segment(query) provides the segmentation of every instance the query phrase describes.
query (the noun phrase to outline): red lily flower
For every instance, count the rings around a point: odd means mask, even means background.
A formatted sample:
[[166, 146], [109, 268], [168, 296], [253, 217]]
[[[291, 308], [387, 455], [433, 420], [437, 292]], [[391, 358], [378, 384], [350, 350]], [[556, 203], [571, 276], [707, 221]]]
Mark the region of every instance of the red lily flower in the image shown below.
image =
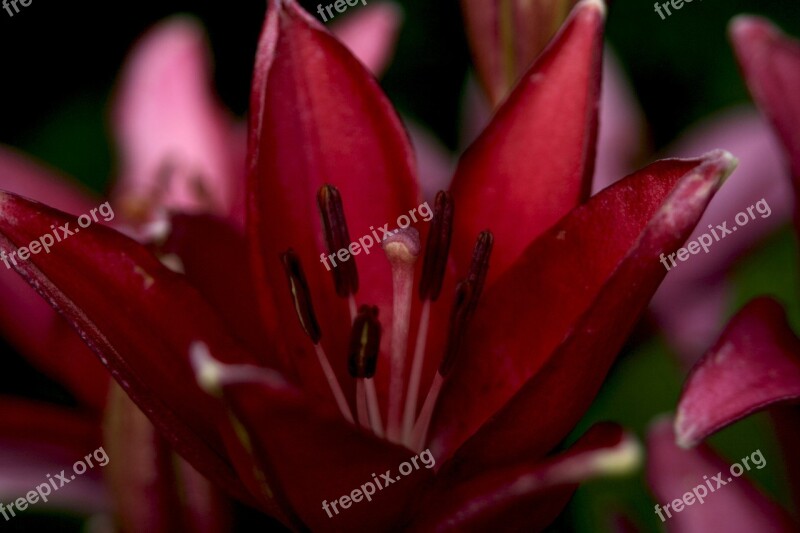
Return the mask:
[[[600, 0], [583, 0], [460, 161], [450, 194], [441, 193], [429, 227], [390, 233], [380, 253], [342, 260], [329, 272], [317, 261], [341, 247], [421, 204], [411, 148], [400, 122], [376, 82], [343, 45], [292, 0], [272, 0], [269, 5], [253, 77], [248, 143], [245, 235], [210, 216], [175, 216], [168, 240], [147, 247], [110, 228], [94, 225], [60, 244], [57, 253], [37, 256], [14, 267], [73, 327], [162, 436], [192, 466], [231, 495], [298, 530], [478, 529], [501, 519], [510, 530], [545, 527], [561, 509], [578, 482], [596, 474], [621, 471], [635, 464], [637, 447], [617, 426], [597, 425], [569, 450], [550, 455], [588, 406], [625, 339], [666, 272], [657, 257], [682, 245], [735, 160], [720, 150], [695, 159], [658, 161], [587, 199], [593, 166], [605, 7]], [[20, 246], [75, 217], [10, 193], [0, 193], [0, 246]], [[421, 469], [369, 501], [347, 508], [340, 497], [430, 447], [437, 469]], [[168, 253], [179, 256], [183, 272], [174, 272], [158, 259]], [[338, 499], [344, 509], [334, 516], [326, 514], [325, 501]], [[415, 260], [425, 241], [424, 261]], [[244, 291], [255, 286], [255, 300]]]
[[[674, 422], [674, 430], [662, 423], [651, 432], [649, 469], [652, 486], [661, 501], [678, 495], [692, 483], [686, 481], [696, 475], [729, 469], [702, 441], [724, 428], [752, 414], [768, 410], [773, 416], [786, 456], [787, 473], [795, 491], [795, 499], [800, 498], [800, 465], [795, 454], [800, 437], [797, 431], [798, 409], [796, 404], [800, 396], [800, 339], [792, 330], [782, 306], [772, 298], [760, 297], [749, 302], [731, 319], [717, 341], [695, 365], [685, 383]], [[731, 37], [745, 78], [756, 102], [773, 125], [785, 149], [796, 193], [800, 190], [800, 130], [797, 126], [800, 110], [792, 89], [800, 79], [800, 44], [784, 36], [766, 20], [741, 15], [731, 23]], [[713, 529], [752, 531], [797, 531], [797, 522], [778, 505], [761, 494], [746, 479], [736, 480], [736, 488], [726, 490], [715, 496], [714, 504], [701, 507], [679, 516], [669, 527], [681, 531], [706, 531]]]

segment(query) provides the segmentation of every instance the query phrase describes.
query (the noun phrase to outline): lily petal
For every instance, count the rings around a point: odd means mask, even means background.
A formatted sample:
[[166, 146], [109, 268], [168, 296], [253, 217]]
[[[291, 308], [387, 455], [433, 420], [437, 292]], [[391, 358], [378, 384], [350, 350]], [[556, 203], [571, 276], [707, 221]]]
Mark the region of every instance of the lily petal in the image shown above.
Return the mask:
[[[259, 319], [257, 302], [252, 289], [255, 283], [250, 271], [246, 267], [248, 259], [246, 242], [243, 234], [220, 218], [210, 215], [173, 214], [171, 218], [169, 235], [164, 243], [157, 248], [161, 254], [175, 254], [180, 261], [179, 266], [188, 279], [203, 295], [224, 320], [230, 331], [249, 348], [251, 353], [261, 356], [265, 365], [276, 368], [279, 363], [270, 347], [274, 345], [274, 332], [269, 330]], [[209, 249], [214, 250], [213, 254], [208, 253]]]
[[[622, 344], [666, 272], [658, 255], [676, 250], [691, 231], [723, 178], [735, 168], [735, 158], [720, 150], [694, 160], [661, 160], [614, 184], [571, 213], [529, 247], [517, 263], [487, 294], [477, 309], [456, 366], [444, 386], [434, 419], [433, 448], [442, 457], [480, 429], [458, 454], [460, 458], [469, 457], [470, 469], [484, 462], [509, 461], [547, 452], [570, 430], [589, 405]], [[520, 305], [519, 294], [531, 295], [532, 301]]]
[[[0, 329], [5, 337], [40, 370], [62, 383], [85, 405], [100, 413], [105, 402], [109, 379], [106, 371], [80, 339], [55, 312], [28, 284], [13, 272], [0, 268]], [[51, 169], [45, 167], [13, 149], [0, 146], [0, 188], [44, 202], [66, 211], [74, 213], [86, 212], [97, 204], [90, 192]]]
[[641, 446], [631, 435], [627, 435], [616, 424], [604, 423], [594, 426], [570, 449], [554, 457], [491, 471], [470, 479], [449, 476], [438, 485], [439, 489], [426, 496], [421, 510], [414, 523], [418, 531], [488, 531], [501, 522], [505, 531], [538, 531], [543, 529], [561, 512], [580, 482], [597, 477], [627, 473], [639, 466], [642, 456]]
[[777, 403], [792, 402], [800, 399], [800, 339], [792, 332], [780, 303], [763, 296], [748, 303], [730, 322], [715, 345], [699, 360], [687, 379], [679, 402], [675, 425], [675, 431], [680, 445], [684, 447], [694, 446], [713, 433], [754, 412], [763, 410]]
[[232, 208], [237, 189], [241, 190], [243, 176], [235, 162], [232, 147], [234, 131], [232, 123], [211, 92], [210, 55], [202, 29], [193, 19], [177, 17], [162, 22], [146, 34], [134, 50], [124, 70], [114, 108], [113, 125], [119, 145], [121, 161], [120, 178], [112, 196], [129, 218], [136, 219], [147, 218], [161, 209], [209, 212], [225, 215]]
[[728, 111], [710, 118], [693, 127], [678, 143], [666, 151], [671, 156], [681, 157], [722, 146], [736, 154], [740, 163], [735, 174], [731, 176], [709, 206], [689, 240], [694, 240], [717, 225], [726, 223], [733, 225], [735, 216], [763, 199], [768, 210], [758, 212], [753, 223], [738, 228], [735, 239], [721, 239], [708, 254], [703, 253], [670, 272], [654, 297], [650, 308], [687, 365], [692, 365], [716, 338], [725, 321], [731, 291], [723, 277], [727, 267], [768, 235], [790, 221], [793, 207], [791, 186], [789, 176], [781, 161], [781, 148], [765, 120], [750, 108]]
[[489, 125], [461, 158], [452, 185], [453, 198], [459, 214], [454, 221], [453, 256], [460, 265], [459, 271], [466, 272], [475, 237], [488, 227], [496, 235], [487, 287], [508, 269], [522, 253], [527, 245], [588, 196], [594, 162], [602, 57], [602, 34], [606, 6], [599, 0], [583, 0], [575, 8], [559, 34], [537, 60], [497, 112]]
[[377, 4], [370, 4], [362, 8], [342, 21], [332, 25], [332, 31], [337, 37], [364, 65], [376, 77], [380, 77], [387, 67], [393, 55], [403, 17], [402, 7], [393, 2], [382, 2]]
[[182, 277], [168, 270], [144, 247], [112, 229], [95, 224], [78, 229], [75, 218], [9, 193], [0, 193], [0, 245], [6, 249], [22, 246], [60, 226], [77, 234], [65, 236], [48, 255], [32, 255], [28, 262], [19, 261], [14, 268], [72, 325], [129, 395], [175, 448], [181, 454], [207, 476], [234, 494], [246, 499], [230, 466], [224, 459], [224, 448], [217, 431], [225, 413], [194, 384], [176, 381], [175, 377], [191, 373], [188, 357], [190, 343], [200, 339], [230, 360], [251, 362], [255, 360], [231, 339], [213, 310]]
[[[317, 531], [385, 531], [402, 519], [405, 506], [422, 484], [430, 482], [433, 471], [423, 468], [414, 470], [405, 477], [397, 474], [401, 464], [413, 455], [408, 449], [391, 444], [344, 422], [340, 417], [329, 417], [309, 405], [298, 391], [273, 371], [242, 365], [237, 367], [221, 364], [200, 354], [195, 360], [198, 379], [210, 392], [221, 391], [234, 416], [246, 435], [245, 442], [265, 474], [266, 490], [276, 498], [285, 498], [284, 505], [294, 511], [293, 520], [295, 528]], [[392, 487], [377, 488], [371, 500], [354, 500], [351, 507], [334, 512], [336, 500], [368, 483], [374, 483], [384, 471], [391, 480]], [[324, 511], [323, 502], [331, 502], [328, 512]]]
[[[715, 491], [706, 490], [707, 495], [701, 505], [685, 506], [681, 512], [673, 512], [669, 518], [665, 510], [661, 511], [670, 530], [688, 533], [702, 533], [710, 531], [721, 531], [743, 533], [751, 531], [785, 533], [797, 530], [797, 526], [783, 510], [753, 486], [745, 476], [737, 478], [731, 477], [728, 463], [720, 458], [706, 444], [688, 451], [676, 446], [670, 420], [664, 420], [651, 427], [648, 439], [648, 480], [658, 502], [670, 503], [688, 493], [697, 501], [692, 489], [701, 486], [706, 487], [706, 481]], [[712, 477], [721, 474], [721, 480], [725, 485], [723, 490]]]
[[800, 199], [800, 116], [800, 100], [796, 96], [796, 90], [800, 83], [800, 43], [787, 37], [776, 27], [767, 20], [751, 16], [741, 16], [734, 19], [730, 26], [730, 34], [739, 63], [753, 98], [772, 123], [787, 152], [795, 185], [796, 197]]
[[566, 17], [576, 0], [510, 0], [462, 0], [466, 31], [478, 73], [485, 90], [495, 105], [501, 101], [521, 75], [544, 48]]
[[[340, 189], [350, 237], [369, 235], [384, 222], [393, 226], [397, 217], [420, 204], [410, 143], [399, 119], [373, 77], [349, 51], [292, 0], [271, 1], [269, 7], [257, 55], [251, 99], [247, 228], [254, 270], [260, 280], [257, 288], [265, 322], [276, 321], [293, 360], [284, 362], [283, 370], [296, 368], [305, 389], [313, 394], [327, 393], [327, 386], [310, 344], [296, 323], [279, 255], [292, 247], [305, 265], [305, 273], [313, 293], [323, 336], [334, 370], [342, 380], [348, 379], [344, 351], [351, 326], [346, 300], [337, 296], [326, 268], [320, 263], [320, 255], [326, 248], [315, 193], [327, 182]], [[391, 323], [391, 277], [388, 263], [380, 252], [358, 257], [359, 300], [379, 306], [384, 323]], [[281, 287], [273, 291], [266, 280], [281, 280]]]

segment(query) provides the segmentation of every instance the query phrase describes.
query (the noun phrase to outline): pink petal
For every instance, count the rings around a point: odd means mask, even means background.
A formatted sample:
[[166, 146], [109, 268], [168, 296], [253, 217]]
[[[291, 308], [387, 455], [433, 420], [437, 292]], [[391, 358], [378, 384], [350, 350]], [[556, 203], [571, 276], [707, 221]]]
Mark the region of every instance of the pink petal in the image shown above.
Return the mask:
[[[590, 404], [616, 354], [666, 272], [658, 257], [677, 248], [691, 231], [722, 179], [735, 168], [735, 158], [720, 150], [692, 160], [662, 160], [651, 165], [611, 186], [571, 213], [529, 247], [517, 263], [482, 298], [465, 338], [463, 351], [445, 383], [434, 419], [432, 448], [443, 457], [475, 432], [458, 456], [472, 467], [544, 454], [565, 436]], [[520, 302], [520, 294], [531, 295], [531, 299]]]
[[162, 22], [144, 36], [132, 53], [124, 70], [115, 103], [113, 122], [121, 157], [120, 180], [113, 195], [130, 218], [145, 218], [162, 208], [228, 214], [242, 179], [230, 148], [233, 134], [232, 124], [211, 91], [210, 55], [203, 31], [193, 19], [175, 17]]
[[767, 20], [751, 16], [740, 16], [733, 20], [730, 26], [730, 34], [739, 63], [753, 98], [772, 123], [788, 155], [798, 199], [800, 197], [800, 115], [800, 100], [797, 96], [797, 88], [800, 84], [800, 43], [796, 40], [788, 38]]
[[554, 457], [485, 472], [473, 478], [464, 479], [458, 471], [438, 482], [437, 489], [423, 497], [422, 508], [415, 520], [413, 531], [488, 531], [500, 524], [503, 531], [538, 531], [548, 526], [563, 509], [579, 483], [597, 477], [626, 473], [637, 467], [641, 460], [641, 447], [632, 436], [624, 434], [618, 426], [606, 423], [594, 426], [570, 449]]
[[483, 230], [490, 228], [496, 237], [487, 287], [510, 267], [529, 243], [588, 196], [594, 161], [602, 49], [601, 43], [605, 9], [600, 0], [585, 0], [578, 4], [560, 33], [538, 59], [495, 115], [491, 123], [461, 158], [452, 186], [454, 201], [460, 214], [455, 219], [452, 255], [465, 273], [476, 236]]
[[[749, 467], [739, 479], [733, 476], [728, 463], [717, 456], [711, 449], [704, 445], [692, 450], [685, 450], [675, 446], [675, 439], [669, 419], [656, 424], [650, 431], [648, 441], [648, 479], [668, 530], [686, 533], [703, 533], [711, 531], [723, 531], [732, 533], [767, 532], [786, 532], [797, 531], [797, 527], [783, 510], [754, 487], [747, 478], [749, 469], [758, 468], [757, 464], [762, 464], [757, 455], [748, 457]], [[684, 504], [680, 512], [673, 512], [673, 501], [684, 499], [693, 502], [690, 506]], [[725, 485], [720, 487], [714, 477], [718, 477]], [[670, 518], [664, 508], [667, 504], [671, 506], [669, 510]], [[761, 460], [770, 461], [761, 454]], [[743, 467], [744, 460], [740, 460], [739, 465]], [[703, 497], [702, 504], [697, 496]], [[707, 495], [703, 496], [703, 487]]]
[[675, 428], [679, 443], [685, 447], [693, 446], [715, 432], [750, 414], [778, 403], [796, 401], [800, 396], [800, 341], [788, 325], [784, 311], [778, 303], [768, 298], [758, 298], [747, 305], [733, 318], [716, 343], [697, 363], [685, 384], [678, 407]]
[[406, 123], [417, 159], [419, 180], [423, 197], [433, 207], [436, 194], [441, 190], [447, 190], [453, 175], [454, 165], [453, 157], [434, 134], [407, 118]]
[[[670, 271], [654, 299], [652, 306], [657, 318], [688, 364], [692, 364], [715, 339], [724, 322], [727, 287], [721, 278], [732, 262], [791, 219], [792, 193], [786, 169], [781, 163], [781, 149], [765, 121], [752, 110], [738, 109], [714, 117], [699, 124], [666, 152], [670, 155], [680, 157], [721, 146], [735, 153], [740, 162], [737, 172], [729, 178], [709, 206], [689, 240], [694, 240], [725, 222], [729, 228], [736, 227], [735, 216], [763, 199], [770, 209], [755, 213], [757, 217], [745, 227], [738, 227], [736, 234], [714, 242], [708, 253], [699, 254]], [[700, 289], [704, 287], [714, 288], [710, 293]]]
[[332, 32], [376, 77], [380, 77], [388, 66], [394, 52], [403, 16], [402, 7], [392, 2], [383, 2], [362, 7], [359, 3], [359, 9], [342, 21], [334, 23], [331, 28]]
[[[597, 156], [592, 191], [596, 193], [634, 171], [644, 154], [646, 129], [645, 120], [634, 93], [618, 60], [612, 50], [606, 48], [604, 53]], [[681, 155], [688, 157], [698, 153], [705, 153], [722, 145], [733, 153], [739, 153], [723, 143], [714, 146], [698, 149]]]

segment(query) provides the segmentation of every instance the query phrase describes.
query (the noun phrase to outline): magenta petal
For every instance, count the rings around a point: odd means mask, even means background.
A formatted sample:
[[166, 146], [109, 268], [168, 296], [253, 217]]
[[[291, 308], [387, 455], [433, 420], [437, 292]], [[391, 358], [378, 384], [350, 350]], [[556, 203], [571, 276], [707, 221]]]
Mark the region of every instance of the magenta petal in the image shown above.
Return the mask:
[[489, 531], [493, 525], [502, 524], [502, 531], [534, 531], [545, 527], [560, 513], [579, 483], [599, 476], [626, 473], [639, 465], [642, 456], [641, 447], [632, 436], [626, 434], [615, 424], [603, 423], [592, 427], [573, 447], [555, 457], [493, 470], [465, 479], [457, 473], [437, 482], [436, 488], [426, 495], [414, 523], [415, 531]]
[[[45, 302], [39, 297], [31, 287], [14, 272], [6, 269], [3, 264], [0, 268], [0, 329], [5, 337], [40, 370], [62, 383], [83, 403], [99, 413], [104, 405], [109, 378], [107, 373], [76, 334], [67, 327], [63, 319]], [[37, 163], [12, 149], [0, 147], [0, 188], [52, 205], [67, 212], [78, 213], [86, 212], [97, 204], [90, 193], [56, 172]]]
[[[733, 477], [728, 463], [722, 460], [706, 444], [691, 450], [680, 449], [676, 444], [670, 421], [664, 420], [651, 427], [648, 439], [648, 479], [668, 530], [684, 533], [704, 533], [715, 531], [738, 533], [762, 532], [787, 533], [797, 531], [798, 524], [793, 524], [788, 514], [753, 486], [747, 478], [747, 470], [738, 478]], [[688, 492], [692, 505], [683, 507], [680, 512], [674, 512], [670, 509], [671, 518], [663, 508], [674, 501], [683, 499]], [[705, 487], [706, 494], [701, 505], [693, 491], [697, 487]], [[747, 463], [753, 468], [762, 463], [757, 456]], [[725, 485], [720, 487], [713, 476], [718, 476]], [[769, 469], [771, 460], [761, 455]], [[703, 494], [702, 489], [697, 489], [697, 494]]]
[[800, 100], [797, 96], [797, 89], [800, 84], [800, 43], [796, 40], [788, 38], [775, 26], [765, 19], [749, 16], [740, 16], [733, 20], [730, 26], [730, 33], [739, 63], [753, 98], [772, 123], [787, 152], [795, 183], [797, 197], [800, 198]]
[[678, 442], [685, 447], [693, 446], [718, 430], [750, 414], [780, 402], [788, 402], [800, 399], [800, 339], [792, 332], [782, 308], [776, 301], [764, 297], [751, 301], [732, 319], [717, 342], [696, 364], [686, 382], [678, 407], [675, 426]]
[[[590, 403], [619, 349], [666, 272], [658, 257], [676, 250], [688, 236], [720, 183], [735, 168], [735, 158], [720, 150], [695, 159], [657, 161], [611, 186], [568, 215], [528, 247], [518, 262], [482, 297], [451, 375], [446, 379], [432, 424], [433, 446], [441, 457], [475, 433], [460, 454], [474, 468], [481, 462], [513, 461], [536, 453], [544, 454], [565, 436]], [[520, 301], [520, 294], [532, 296]]]
[[401, 7], [393, 2], [370, 3], [346, 18], [341, 22], [334, 23], [331, 28], [333, 32], [339, 39], [376, 77], [380, 77], [390, 62], [395, 48], [399, 31], [403, 16]]
[[233, 341], [213, 310], [183, 277], [169, 270], [141, 245], [110, 228], [95, 224], [79, 229], [74, 217], [8, 193], [0, 193], [0, 244], [4, 250], [23, 246], [53, 231], [51, 227], [63, 227], [76, 233], [57, 242], [49, 254], [32, 255], [28, 261], [19, 261], [15, 269], [55, 308], [61, 313], [107, 367], [113, 376], [180, 454], [210, 478], [234, 494], [246, 498], [225, 457], [218, 429], [225, 419], [223, 410], [194, 384], [175, 378], [190, 374], [189, 347], [194, 340], [203, 341], [230, 361], [253, 362], [253, 358]]
[[173, 18], [163, 22], [146, 34], [134, 50], [125, 68], [116, 99], [113, 120], [121, 158], [120, 178], [113, 195], [129, 217], [146, 217], [160, 208], [227, 214], [234, 204], [236, 194], [243, 184], [244, 176], [234, 160], [233, 142], [234, 130], [231, 122], [211, 91], [210, 55], [202, 30], [194, 20], [186, 18]]
[[724, 323], [730, 290], [722, 277], [732, 262], [790, 220], [793, 206], [791, 186], [787, 170], [781, 162], [781, 148], [765, 120], [749, 108], [729, 111], [710, 118], [693, 127], [678, 143], [667, 150], [668, 155], [679, 157], [722, 146], [734, 153], [740, 162], [736, 172], [729, 178], [710, 204], [689, 240], [694, 240], [719, 224], [727, 222], [729, 228], [735, 225], [734, 217], [763, 199], [770, 209], [755, 213], [755, 218], [745, 227], [739, 227], [734, 238], [726, 238], [714, 243], [707, 253], [701, 253], [670, 271], [655, 296], [651, 305], [656, 317], [685, 362], [690, 366], [713, 343]]

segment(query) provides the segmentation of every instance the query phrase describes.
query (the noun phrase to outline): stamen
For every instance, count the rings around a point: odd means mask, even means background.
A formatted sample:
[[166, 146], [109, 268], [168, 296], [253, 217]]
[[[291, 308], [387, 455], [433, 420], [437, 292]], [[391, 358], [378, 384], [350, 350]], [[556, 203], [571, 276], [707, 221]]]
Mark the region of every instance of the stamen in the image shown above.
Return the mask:
[[448, 335], [442, 360], [438, 371], [432, 383], [424, 404], [408, 442], [416, 449], [421, 449], [425, 442], [433, 413], [443, 382], [453, 367], [468, 325], [476, 307], [484, 285], [489, 266], [489, 261], [493, 245], [493, 234], [487, 230], [479, 235], [473, 252], [473, 256], [467, 279], [458, 284], [450, 317]]
[[[333, 185], [327, 184], [320, 188], [317, 198], [327, 247], [329, 254], [336, 254], [339, 250], [346, 249], [350, 244], [350, 239], [341, 198], [339, 191]], [[330, 269], [332, 274], [336, 291], [340, 297], [345, 297], [358, 292], [359, 285], [358, 276], [355, 260], [341, 262], [335, 267]]]
[[320, 364], [335, 400], [342, 414], [349, 422], [355, 423], [349, 406], [336, 376], [320, 343], [321, 331], [315, 315], [308, 285], [298, 255], [290, 249], [280, 256], [286, 273], [297, 316], [301, 326], [312, 342]]
[[484, 285], [489, 266], [489, 261], [493, 246], [493, 235], [489, 230], [485, 230], [479, 234], [473, 252], [473, 256], [469, 271], [467, 276], [467, 280], [472, 283], [473, 293], [469, 307], [468, 315], [471, 316], [476, 306]]
[[431, 300], [426, 300], [423, 304], [410, 375], [403, 416], [403, 428], [402, 433], [403, 439], [403, 443], [409, 446], [412, 444], [411, 439], [416, 411], [422, 372], [424, 364], [427, 339], [430, 320], [430, 314]]
[[[380, 345], [381, 333], [381, 325], [378, 319], [379, 309], [375, 306], [362, 305], [357, 314], [352, 327], [349, 346], [348, 368], [350, 375], [356, 379], [357, 412], [359, 423], [362, 427], [371, 427], [376, 435], [382, 436], [383, 432], [377, 405], [377, 397], [375, 393], [373, 378], [375, 374]], [[373, 397], [370, 399], [370, 389]]]
[[403, 415], [403, 443], [410, 445], [416, 411], [422, 372], [424, 365], [430, 315], [431, 302], [437, 300], [440, 294], [446, 269], [452, 233], [452, 222], [454, 214], [454, 208], [450, 193], [441, 190], [436, 195], [433, 218], [427, 240], [422, 276], [419, 287], [419, 295], [423, 304], [414, 353]]
[[473, 294], [472, 283], [466, 280], [458, 284], [450, 317], [448, 337], [442, 361], [429, 390], [418, 419], [406, 443], [414, 449], [421, 449], [425, 441], [433, 413], [444, 379], [453, 367], [454, 357], [459, 348], [468, 319], [468, 308]]
[[408, 341], [413, 288], [414, 264], [420, 250], [419, 234], [414, 228], [399, 229], [383, 241], [383, 248], [392, 266], [393, 288], [393, 303], [390, 376], [387, 423], [387, 433], [389, 440], [399, 443], [404, 372]]
[[446, 268], [452, 234], [452, 224], [454, 213], [454, 208], [452, 200], [448, 192], [440, 191], [436, 195], [433, 217], [430, 230], [427, 238], [423, 268], [419, 288], [419, 295], [421, 300], [427, 300], [436, 301], [440, 293]]
[[351, 376], [355, 378], [371, 378], [375, 375], [381, 336], [381, 325], [378, 319], [379, 309], [375, 306], [362, 305], [359, 311], [351, 331], [349, 346], [348, 369]]
[[316, 343], [314, 346], [320, 365], [327, 380], [332, 393], [339, 409], [346, 420], [351, 423], [355, 423], [352, 413], [333, 369], [320, 343]]
[[291, 247], [288, 251], [281, 255], [281, 258], [288, 281], [295, 309], [301, 326], [314, 344], [317, 344], [321, 338], [321, 331], [314, 312], [309, 288], [299, 258]]

